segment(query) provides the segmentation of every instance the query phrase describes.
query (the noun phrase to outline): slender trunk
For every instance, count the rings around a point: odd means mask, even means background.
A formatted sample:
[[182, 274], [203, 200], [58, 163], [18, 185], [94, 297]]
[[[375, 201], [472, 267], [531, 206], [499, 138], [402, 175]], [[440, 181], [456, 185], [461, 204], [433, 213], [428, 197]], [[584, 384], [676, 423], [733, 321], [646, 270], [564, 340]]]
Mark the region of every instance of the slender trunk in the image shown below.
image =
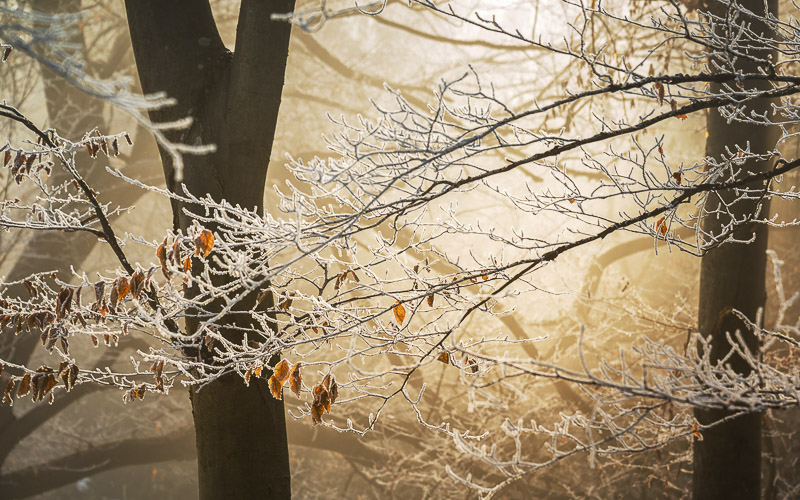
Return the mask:
[[[725, 335], [739, 330], [750, 352], [757, 353], [759, 349], [758, 339], [730, 310], [735, 309], [754, 320], [758, 310], [764, 307], [766, 298], [765, 285], [767, 225], [747, 223], [738, 226], [732, 235], [738, 240], [748, 240], [755, 234], [755, 240], [749, 244], [726, 244], [713, 249], [703, 256], [701, 264], [698, 331], [712, 338], [710, 357], [713, 363], [728, 355], [731, 347]], [[703, 431], [701, 440], [695, 440], [694, 447], [693, 498], [700, 499], [760, 498], [761, 448], [761, 413], [751, 413]], [[708, 121], [707, 155], [719, 159], [737, 147], [757, 153], [769, 152], [776, 146], [773, 132], [769, 127], [728, 122], [715, 112], [710, 112]], [[757, 213], [763, 218], [769, 210], [768, 202], [758, 200], [740, 200], [730, 205], [741, 193], [721, 192], [710, 198], [704, 209], [710, 214], [703, 221], [704, 230], [717, 235], [730, 220], [730, 216], [714, 214], [725, 203], [737, 221]], [[695, 410], [695, 416], [701, 424], [707, 425], [729, 416], [732, 412]], [[735, 355], [726, 362], [737, 372], [746, 376], [752, 369], [740, 356]], [[760, 172], [770, 167], [769, 162], [750, 162], [742, 166], [740, 178], [748, 173]], [[760, 0], [746, 0], [737, 3], [757, 14], [764, 12], [764, 2]], [[740, 59], [736, 63], [736, 68], [745, 72], [756, 72], [756, 64]], [[761, 113], [769, 109], [769, 102], [761, 102], [747, 109]], [[751, 28], [757, 33], [764, 30], [763, 23], [752, 22]], [[770, 0], [768, 9], [777, 16], [777, 3]], [[766, 57], [768, 51], [752, 52], [757, 57]], [[721, 91], [720, 85], [711, 85], [711, 92]], [[742, 16], [747, 23], [753, 20]]]
[[[294, 0], [243, 0], [240, 10], [235, 51], [232, 55], [222, 44], [208, 4], [194, 0], [127, 0], [126, 7], [137, 66], [143, 90], [148, 93], [163, 91], [177, 100], [178, 105], [151, 112], [153, 121], [168, 121], [190, 115], [194, 121], [188, 130], [173, 132], [171, 139], [185, 143], [216, 144], [215, 154], [184, 157], [183, 183], [191, 193], [262, 210], [268, 162], [275, 130], [288, 52], [290, 25], [269, 21], [270, 13], [292, 11]], [[284, 402], [273, 399], [263, 378], [254, 378], [248, 387], [234, 373], [191, 391], [198, 457], [200, 499], [236, 498], [283, 499], [291, 496]], [[198, 208], [173, 202], [173, 227], [185, 231], [192, 222], [184, 211]], [[170, 157], [161, 152], [168, 188], [175, 189], [173, 166]], [[221, 333], [232, 341], [239, 342], [237, 330], [223, 321]], [[188, 319], [186, 328], [191, 331], [197, 323]], [[255, 305], [252, 297], [239, 307]]]

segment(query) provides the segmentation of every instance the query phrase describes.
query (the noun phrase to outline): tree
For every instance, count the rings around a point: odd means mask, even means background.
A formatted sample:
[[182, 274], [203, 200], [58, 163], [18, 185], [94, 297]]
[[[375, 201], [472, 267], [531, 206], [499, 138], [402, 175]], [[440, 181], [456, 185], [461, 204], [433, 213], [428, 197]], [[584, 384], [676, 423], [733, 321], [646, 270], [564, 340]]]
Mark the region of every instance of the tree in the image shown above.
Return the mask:
[[[112, 426], [120, 409], [99, 407], [98, 402], [106, 399], [97, 385], [83, 385], [49, 405], [41, 405], [28, 414], [29, 406], [1, 407], [10, 418], [2, 428], [2, 454], [6, 464], [1, 481], [5, 497], [28, 496], [72, 483], [89, 484], [88, 476], [124, 465], [151, 462], [160, 469], [159, 461], [178, 458], [195, 460], [194, 447], [187, 446], [185, 429], [181, 426], [182, 398], [172, 398], [170, 407], [151, 401], [136, 413], [137, 426], [133, 428]], [[116, 80], [133, 63], [123, 10], [112, 4], [93, 4], [82, 12], [80, 2], [32, 2], [32, 10], [3, 11], [6, 26], [27, 26], [32, 18], [38, 22], [32, 28], [33, 41], [26, 45], [12, 37], [17, 48], [3, 70], [4, 95], [13, 95], [15, 103], [29, 109], [37, 104], [23, 101], [25, 84], [35, 81], [37, 66], [42, 68], [49, 124], [66, 137], [80, 137], [93, 126], [102, 131], [132, 126], [119, 120], [120, 103], [90, 82], [91, 78], [108, 78], [112, 88], [123, 88], [124, 81]], [[2, 255], [14, 257], [10, 245], [25, 246], [25, 254], [44, 257], [18, 259], [9, 277], [23, 279], [31, 272], [46, 269], [66, 274], [88, 256], [97, 239], [91, 234], [78, 241], [79, 233], [46, 232], [32, 232], [30, 241], [11, 234], [2, 239]], [[139, 199], [145, 191], [132, 186], [127, 189], [104, 171], [108, 158], [91, 158], [88, 153], [79, 151], [76, 156], [87, 183], [105, 198], [123, 206], [143, 203]], [[375, 453], [356, 440], [343, 438], [338, 432], [321, 429], [311, 435], [301, 421], [292, 420], [289, 425], [293, 444], [320, 450], [334, 450], [348, 457], [375, 457]], [[151, 172], [158, 159], [147, 140], [145, 126], [140, 126], [130, 133], [137, 146], [113, 159], [112, 166], [135, 170], [139, 179], [154, 182], [164, 174]], [[40, 333], [16, 337], [12, 331], [0, 337], [0, 341], [18, 364], [35, 364], [26, 353], [34, 353]], [[113, 366], [128, 349], [148, 349], [145, 341], [129, 339], [97, 360], [87, 352], [74, 353], [86, 365]], [[83, 450], [65, 454], [47, 433], [54, 427], [64, 429]], [[215, 18], [222, 32], [230, 32], [235, 26], [238, 4], [232, 7], [216, 6]], [[342, 66], [335, 57], [312, 45], [311, 57], [323, 57], [313, 65], [319, 79], [320, 62], [338, 72]], [[147, 482], [142, 485], [130, 474], [129, 494], [146, 495], [148, 489], [162, 486], [164, 481], [150, 482], [150, 468], [145, 469]], [[94, 494], [114, 494], [101, 488], [112, 487], [115, 474], [90, 483]], [[48, 182], [58, 185], [67, 173], [56, 169]], [[92, 426], [79, 425], [90, 404]], [[90, 273], [98, 263], [93, 256], [82, 268]], [[114, 217], [117, 233], [132, 231]], [[295, 101], [307, 98], [302, 92], [292, 91], [288, 95]], [[64, 472], [62, 464], [81, 463], [80, 467]], [[52, 248], [64, 248], [55, 261]], [[345, 77], [359, 77], [358, 71], [349, 70]], [[376, 78], [374, 84], [379, 91], [382, 80]], [[149, 224], [140, 212], [136, 219]], [[165, 420], [165, 411], [177, 416]], [[24, 479], [35, 476], [38, 480], [31, 482]], [[67, 58], [60, 57], [66, 46]], [[129, 95], [123, 103], [133, 101]], [[6, 127], [15, 122], [5, 120]], [[139, 258], [134, 251], [131, 260]]]
[[[262, 2], [245, 0], [241, 4], [235, 51], [232, 56], [222, 43], [208, 3], [200, 5], [193, 1], [165, 4], [159, 1], [125, 3], [137, 66], [144, 93], [162, 92], [176, 99], [178, 105], [149, 112], [153, 122], [165, 123], [190, 115], [193, 119], [190, 129], [173, 133], [183, 143], [215, 144], [216, 151], [203, 157], [187, 159], [182, 169], [178, 168], [170, 154], [161, 153], [169, 191], [178, 192], [175, 182], [181, 182], [189, 192], [253, 209], [257, 213], [262, 211], [267, 166], [275, 130], [288, 51], [289, 25], [270, 22], [270, 14], [293, 11], [293, 0]], [[285, 415], [282, 401], [269, 397], [265, 379], [246, 386], [231, 372], [202, 387], [192, 388], [192, 401], [198, 452], [198, 468], [201, 498], [219, 498], [231, 495], [238, 498], [287, 498], [291, 495]], [[173, 223], [176, 230], [189, 234], [193, 218], [183, 210], [195, 208], [173, 198]], [[242, 342], [235, 311], [217, 325], [227, 327], [226, 340], [238, 344]], [[199, 330], [197, 321], [187, 320], [185, 333], [192, 335]], [[186, 295], [193, 298], [199, 291], [190, 286]], [[209, 310], [223, 311], [224, 304], [215, 304]], [[230, 278], [223, 277], [215, 282], [222, 287]], [[253, 306], [254, 296], [243, 307]]]
[[[517, 109], [473, 71], [442, 83], [431, 109], [421, 109], [394, 91], [395, 104], [380, 104], [377, 121], [340, 122], [343, 132], [330, 140], [338, 159], [291, 162], [296, 181], [279, 196], [281, 213], [260, 214], [262, 178], [241, 193], [232, 191], [227, 176], [190, 180], [189, 172], [221, 171], [212, 158], [236, 159], [251, 149], [224, 143], [216, 124], [226, 119], [216, 97], [201, 108], [182, 104], [197, 98], [198, 88], [166, 81], [168, 95], [179, 95], [178, 112], [154, 111], [157, 122], [193, 114], [196, 126], [172, 140], [217, 144], [216, 156], [185, 160], [185, 189], [174, 184], [158, 191], [174, 203], [177, 227], [161, 244], [145, 242], [159, 262], [93, 283], [78, 275], [76, 284], [35, 274], [27, 283], [31, 298], [6, 298], [4, 320], [21, 332], [38, 321], [46, 327], [43, 343], [64, 362], [57, 372], [12, 365], [11, 390], [30, 383], [38, 400], [53, 393], [56, 372], [65, 376], [63, 388], [95, 382], [121, 387], [131, 400], [180, 382], [192, 386], [196, 417], [203, 393], [214, 386], [215, 402], [267, 383], [276, 402], [286, 384], [303, 401], [292, 414], [335, 428], [364, 434], [380, 424], [391, 405], [402, 404], [428, 429], [451, 438], [460, 452], [495, 467], [483, 483], [468, 471], [449, 470], [453, 476], [490, 497], [535, 471], [585, 451], [592, 457], [648, 451], [714, 434], [714, 429], [766, 409], [797, 407], [797, 381], [765, 355], [780, 345], [797, 348], [796, 327], [783, 320], [766, 330], [756, 308], [729, 312], [734, 322], [709, 339], [704, 325], [691, 329], [683, 354], [668, 342], [641, 339], [631, 363], [630, 354], [612, 362], [585, 351], [587, 326], [582, 326], [575, 346], [544, 354], [531, 345], [539, 339], [511, 339], [504, 331], [470, 340], [467, 327], [475, 316], [502, 317], [522, 295], [540, 290], [539, 280], [579, 250], [623, 232], [647, 236], [655, 245], [702, 255], [712, 270], [712, 253], [749, 241], [751, 223], [792, 225], [772, 219], [763, 200], [773, 197], [796, 198], [792, 190], [778, 190], [776, 179], [796, 168], [798, 161], [784, 157], [777, 146], [791, 137], [798, 81], [792, 74], [794, 34], [783, 21], [726, 3], [724, 14], [692, 11], [676, 1], [651, 8], [564, 4], [572, 36], [559, 45], [525, 36], [487, 15], [475, 16], [423, 2], [425, 8], [523, 43], [583, 67], [573, 75], [580, 90]], [[578, 384], [597, 399], [591, 411], [577, 411], [551, 426], [535, 425], [529, 418], [501, 419], [494, 448], [479, 445], [488, 438], [456, 413], [422, 411], [443, 398], [424, 383], [434, 366], [465, 391], [457, 404], [486, 411], [527, 393], [538, 380], [556, 380], [561, 394], [569, 398], [568, 384]], [[675, 162], [663, 135], [654, 140], [636, 135], [708, 110], [730, 120], [783, 129], [782, 137], [762, 148], [740, 143], [686, 163]], [[40, 211], [51, 229], [66, 219], [67, 228], [90, 232], [116, 245], [104, 212], [66, 154], [82, 146], [97, 150], [124, 135], [93, 136], [77, 142], [38, 132], [45, 143], [38, 151], [14, 149], [17, 170], [31, 155], [60, 157], [86, 199], [61, 201], [62, 209], [14, 203], [3, 224], [36, 228], [32, 222], [14, 220], [14, 209]], [[163, 344], [139, 353], [132, 373], [78, 369], [68, 350], [68, 336], [114, 336], [113, 332], [148, 332]], [[176, 52], [189, 54], [185, 68], [231, 64], [231, 82], [237, 82], [236, 62], [249, 17], [242, 16], [233, 63], [217, 63], [224, 52], [208, 31], [211, 13], [201, 11]], [[505, 201], [494, 220], [478, 219], [454, 206], [468, 192]], [[154, 3], [128, 5], [134, 45], [157, 8]], [[163, 90], [149, 81], [165, 64], [141, 67], [151, 53], [135, 49], [145, 91]], [[324, 11], [293, 18], [306, 28], [339, 14]], [[94, 213], [96, 219], [60, 217], [73, 202]], [[371, 412], [338, 417], [349, 400], [373, 407]], [[97, 293], [93, 305], [82, 305], [74, 300], [90, 284]], [[761, 47], [775, 48], [787, 60], [779, 64], [758, 54]], [[669, 56], [685, 52], [680, 73], [668, 73]], [[689, 410], [726, 412], [722, 419], [691, 418]], [[780, 103], [769, 117], [757, 105], [768, 98]], [[579, 123], [573, 115], [540, 120], [566, 110], [590, 116]], [[535, 451], [542, 436], [551, 444], [549, 458]], [[168, 181], [181, 172], [164, 153]], [[232, 140], [250, 137], [251, 127], [234, 128]], [[736, 58], [753, 59], [757, 67], [740, 69]], [[756, 16], [765, 29], [737, 20]], [[756, 173], [749, 165], [769, 162], [771, 168]], [[650, 45], [653, 35], [667, 36], [669, 43]], [[735, 355], [748, 367], [725, 365]], [[193, 185], [214, 178], [213, 190]], [[201, 50], [186, 40], [205, 40]], [[709, 219], [728, 221], [719, 230]], [[169, 49], [156, 55], [172, 62]], [[25, 122], [9, 108], [5, 116]], [[174, 23], [165, 16], [162, 34]], [[242, 493], [252, 487], [242, 477]], [[246, 156], [234, 164], [252, 165]], [[124, 266], [124, 251], [114, 248]]]
[[[700, 280], [699, 331], [713, 336], [710, 361], [730, 363], [735, 370], [745, 376], [750, 375], [754, 369], [744, 356], [735, 354], [729, 359], [729, 344], [726, 337], [730, 332], [743, 331], [744, 343], [750, 353], [760, 352], [760, 336], [748, 331], [747, 325], [729, 311], [737, 310], [750, 319], [763, 313], [766, 298], [765, 279], [767, 264], [767, 226], [756, 222], [760, 213], [769, 213], [769, 198], [740, 199], [739, 192], [719, 192], [709, 200], [708, 213], [718, 213], [722, 204], [730, 204], [729, 215], [704, 218], [704, 230], [713, 235], [721, 235], [729, 231], [733, 221], [734, 230], [729, 237], [741, 241], [752, 240], [746, 245], [727, 245], [712, 249], [702, 257]], [[761, 498], [761, 413], [754, 412], [709, 429], [702, 440], [694, 443], [694, 476], [693, 494], [695, 498]], [[777, 130], [757, 123], [728, 122], [717, 112], [708, 115], [707, 157], [718, 158], [738, 147], [767, 156], [774, 148], [777, 140]], [[770, 72], [763, 62], [777, 60], [777, 48], [766, 45], [747, 48], [746, 57], [721, 54], [711, 63], [718, 67], [747, 73]], [[745, 23], [754, 34], [768, 33], [771, 27], [761, 19], [778, 16], [777, 1], [767, 2], [741, 2], [742, 13], [736, 23]], [[736, 413], [728, 411], [696, 409], [696, 417], [701, 424], [710, 425]], [[768, 171], [769, 161], [758, 159], [742, 165], [742, 172], [753, 175]], [[775, 103], [767, 101], [751, 104], [751, 113], [767, 117]], [[766, 91], [769, 87], [764, 81], [744, 86], [745, 90]], [[730, 14], [720, 5], [711, 11], [721, 20]], [[724, 39], [729, 28], [718, 25], [713, 34]], [[714, 83], [711, 92], [723, 92], [722, 84]], [[744, 271], [732, 273], [737, 267]]]
[[[194, 128], [187, 134], [182, 130], [164, 135], [179, 138], [182, 143], [196, 141], [217, 145], [219, 156], [236, 163], [224, 164], [212, 156], [187, 162], [192, 174], [181, 177], [182, 158], [176, 158], [174, 148], [162, 147], [168, 182], [180, 177], [195, 192], [211, 192], [218, 197], [233, 192], [224, 198], [252, 207], [261, 206], [267, 162], [274, 132], [287, 52], [289, 26], [282, 23], [269, 25], [269, 13], [291, 11], [292, 2], [274, 2], [268, 6], [244, 2], [242, 9], [237, 56], [231, 56], [220, 40], [208, 5], [203, 9], [177, 4], [169, 8], [154, 4], [149, 6], [138, 2], [127, 9], [144, 90], [151, 94], [162, 92], [181, 103], [166, 110], [152, 110], [154, 122], [174, 121], [190, 115], [187, 111], [201, 107], [209, 114], [203, 117], [194, 116]], [[219, 408], [220, 395], [211, 394], [216, 384], [212, 384], [194, 395], [196, 421], [203, 495], [214, 498], [223, 491], [236, 494], [236, 486], [249, 495], [286, 497], [288, 493], [288, 457], [282, 404], [259, 396], [258, 387], [222, 392], [232, 398], [229, 405]], [[180, 24], [189, 10], [197, 17], [188, 31], [179, 33], [167, 28], [173, 23]], [[221, 95], [207, 95], [211, 79], [225, 77], [229, 72], [232, 80], [217, 88]], [[271, 413], [275, 415], [268, 432], [252, 432], [264, 424], [263, 415]], [[225, 454], [242, 456], [241, 464], [210, 459]], [[239, 167], [224, 172], [224, 186], [212, 181], [224, 171], [223, 166], [235, 164]], [[79, 12], [78, 2], [57, 6], [65, 11]], [[179, 226], [181, 207], [179, 203], [175, 207], [176, 230]], [[253, 449], [248, 453], [241, 446], [243, 442], [252, 443]], [[233, 444], [237, 453], [219, 448]], [[272, 471], [274, 479], [265, 478], [264, 470]], [[60, 132], [73, 136], [73, 131], [59, 127]], [[205, 70], [197, 70], [197, 64], [207, 63]], [[231, 439], [234, 432], [242, 432], [241, 438]], [[241, 412], [238, 416], [231, 410], [223, 410], [228, 406]], [[236, 425], [222, 425], [229, 418]], [[261, 44], [267, 44], [271, 49], [262, 51]], [[84, 35], [80, 31], [77, 41], [82, 41]], [[78, 99], [87, 99], [78, 91]], [[181, 63], [182, 73], [175, 72]], [[46, 10], [57, 11], [53, 5]], [[162, 49], [170, 46], [174, 51]]]

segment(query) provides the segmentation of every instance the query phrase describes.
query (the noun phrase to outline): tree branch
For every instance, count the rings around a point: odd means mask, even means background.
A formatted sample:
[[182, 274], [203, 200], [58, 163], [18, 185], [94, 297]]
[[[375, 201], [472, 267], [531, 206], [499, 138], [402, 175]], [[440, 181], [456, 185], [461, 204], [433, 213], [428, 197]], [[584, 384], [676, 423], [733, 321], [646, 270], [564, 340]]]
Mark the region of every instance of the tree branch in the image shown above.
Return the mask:
[[145, 438], [132, 438], [120, 440], [94, 447], [52, 460], [45, 464], [29, 467], [3, 475], [0, 482], [4, 498], [9, 499], [25, 498], [73, 483], [85, 477], [124, 466], [154, 463], [172, 460], [188, 460], [194, 458], [193, 433], [191, 427], [185, 427], [165, 436]]

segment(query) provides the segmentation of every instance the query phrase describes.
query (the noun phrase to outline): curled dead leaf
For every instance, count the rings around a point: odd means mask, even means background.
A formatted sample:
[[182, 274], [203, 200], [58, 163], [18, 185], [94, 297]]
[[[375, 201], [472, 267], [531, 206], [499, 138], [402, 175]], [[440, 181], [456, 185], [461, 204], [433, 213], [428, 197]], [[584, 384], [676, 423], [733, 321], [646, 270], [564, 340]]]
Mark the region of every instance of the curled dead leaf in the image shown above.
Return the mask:
[[144, 273], [140, 270], [138, 270], [130, 277], [130, 292], [133, 298], [138, 301], [144, 289], [145, 277]]
[[21, 380], [17, 392], [17, 397], [21, 397], [25, 396], [29, 392], [31, 384], [31, 375], [28, 373], [26, 373]]
[[302, 376], [300, 370], [301, 363], [297, 362], [291, 369], [289, 377], [290, 387], [291, 391], [297, 396], [300, 397], [300, 394], [302, 386]]
[[213, 234], [210, 230], [204, 229], [195, 239], [195, 258], [201, 254], [202, 254], [203, 258], [207, 258], [213, 248], [215, 240]]
[[331, 402], [330, 395], [328, 391], [323, 382], [323, 383], [317, 385], [313, 388], [312, 393], [314, 400], [314, 405], [319, 405], [323, 409], [328, 412], [330, 411], [330, 406]]
[[324, 409], [321, 404], [314, 402], [311, 407], [311, 414], [313, 425], [317, 425], [322, 423], [322, 416]]
[[166, 236], [163, 242], [157, 249], [156, 254], [160, 262], [162, 271], [166, 279], [170, 280], [171, 274], [168, 268], [167, 261], [166, 247], [167, 241]]
[[269, 378], [268, 382], [270, 391], [273, 397], [279, 400], [283, 398], [281, 398], [282, 387], [282, 383], [276, 378], [274, 374]]
[[130, 288], [129, 281], [126, 276], [122, 276], [115, 281], [115, 285], [117, 289], [118, 295], [118, 300], [122, 301], [125, 296], [130, 292]]
[[665, 97], [665, 89], [662, 83], [658, 82], [655, 82], [654, 86], [657, 92], [658, 97], [659, 101], [659, 105], [662, 105]]
[[13, 391], [16, 381], [13, 377], [9, 381], [6, 386], [2, 400], [2, 403], [7, 403], [11, 406], [13, 406], [13, 400], [11, 395]]
[[663, 237], [667, 234], [667, 228], [666, 221], [665, 217], [661, 217], [657, 222], [655, 228]]
[[276, 365], [273, 371], [273, 375], [277, 380], [281, 386], [286, 382], [289, 377], [290, 371], [290, 366], [287, 360], [284, 359]]
[[399, 302], [397, 302], [393, 309], [394, 316], [398, 325], [402, 326], [404, 320], [406, 315], [406, 311], [403, 305]]

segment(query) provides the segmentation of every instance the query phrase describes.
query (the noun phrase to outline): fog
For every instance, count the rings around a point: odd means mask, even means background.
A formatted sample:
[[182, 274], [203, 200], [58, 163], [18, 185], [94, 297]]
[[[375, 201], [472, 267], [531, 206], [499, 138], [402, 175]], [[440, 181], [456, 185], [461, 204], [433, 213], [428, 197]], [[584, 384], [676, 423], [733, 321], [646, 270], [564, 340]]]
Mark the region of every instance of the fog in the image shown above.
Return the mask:
[[[328, 146], [346, 123], [360, 128], [360, 118], [377, 124], [385, 110], [408, 105], [422, 111], [435, 110], [444, 85], [464, 77], [458, 88], [480, 88], [494, 100], [493, 114], [504, 117], [504, 107], [524, 112], [590, 88], [591, 74], [575, 60], [402, 2], [389, 2], [378, 16], [360, 13], [347, 1], [327, 2], [334, 18], [310, 23], [311, 32], [293, 26], [276, 135], [269, 163], [265, 211], [280, 219], [280, 193], [313, 192], [314, 186], [297, 182], [290, 167], [291, 161], [339, 158]], [[481, 493], [453, 479], [454, 475], [492, 486], [507, 478], [436, 426], [443, 422], [482, 437], [470, 444], [496, 448], [505, 459], [513, 460], [516, 443], [508, 425], [542, 426], [569, 434], [574, 415], [593, 415], [596, 403], [619, 395], [548, 376], [522, 378], [497, 368], [473, 377], [453, 364], [432, 362], [409, 376], [410, 394], [426, 393], [417, 407], [400, 397], [388, 401], [376, 428], [362, 436], [313, 423], [285, 390], [293, 496], [297, 498], [479, 498]], [[533, 359], [577, 371], [628, 362], [636, 375], [646, 338], [683, 353], [697, 329], [700, 258], [638, 227], [635, 231], [619, 231], [567, 252], [507, 289], [478, 314], [469, 316], [454, 332], [452, 345], [475, 346], [487, 338], [508, 337], [509, 343], [489, 343], [480, 350], [488, 357]], [[458, 272], [455, 264], [480, 268], [484, 263], [525, 260], [531, 248], [506, 244], [513, 239], [560, 243], [596, 232], [597, 228], [638, 212], [634, 198], [603, 196], [605, 178], [594, 160], [613, 173], [631, 170], [624, 155], [652, 151], [653, 179], [670, 180], [666, 165], [690, 169], [705, 152], [707, 111], [697, 111], [684, 120], [669, 119], [641, 131], [522, 166], [511, 173], [438, 198], [419, 218], [420, 227], [453, 217], [466, 229], [439, 238], [423, 251], [404, 255], [405, 272], [387, 263], [373, 272], [390, 282], [428, 258], [433, 276]], [[191, 403], [183, 385], [125, 404], [119, 389], [83, 384], [70, 393], [58, 392], [52, 405], [19, 397], [12, 406], [17, 426], [0, 432], [4, 474], [40, 468], [42, 481], [55, 481], [49, 463], [86, 476], [31, 498], [196, 498], [198, 485]], [[133, 264], [158, 265], [154, 248], [173, 227], [170, 203], [166, 196], [131, 185], [105, 171], [106, 165], [151, 186], [166, 186], [156, 143], [147, 130], [116, 106], [81, 93], [19, 49], [1, 69], [3, 98], [43, 128], [55, 127], [62, 136], [78, 140], [95, 126], [105, 135], [129, 131], [135, 145], [116, 157], [81, 155], [83, 174], [104, 201], [124, 208], [111, 219]], [[498, 494], [500, 498], [684, 498], [692, 496], [692, 436], [676, 438], [649, 451], [571, 452], [574, 442], [555, 432], [523, 435], [525, 461], [550, 464], [533, 471]], [[92, 236], [66, 232], [37, 233], [16, 229], [0, 233], [0, 275], [15, 281], [30, 273], [57, 270], [74, 280], [113, 275], [119, 266], [114, 254]], [[87, 5], [82, 28], [87, 44], [88, 72], [102, 78], [137, 81], [123, 3], [104, 0]], [[602, 129], [598, 116], [621, 116], [634, 124], [654, 102], [627, 96], [615, 99], [588, 99], [519, 121], [515, 126], [555, 137], [588, 137]], [[770, 498], [789, 498], [800, 482], [800, 471], [793, 465], [800, 453], [795, 433], [800, 415], [796, 408], [763, 414], [762, 484]], [[558, 2], [453, 2], [460, 13], [478, 9], [507, 30], [532, 38], [573, 37], [574, 12]], [[158, 343], [152, 334], [122, 336], [118, 348], [98, 348], [74, 339], [71, 352], [84, 368], [111, 366], [125, 374], [135, 353]], [[503, 147], [499, 137], [485, 137], [480, 154], [464, 162], [463, 175], [512, 163], [549, 148], [519, 132], [519, 147]], [[782, 261], [782, 286], [790, 296], [800, 285], [796, 227], [772, 227], [768, 245]], [[354, 392], [329, 415], [342, 428], [347, 418], [365, 427], [380, 403]], [[353, 359], [353, 370], [388, 370], [413, 363], [403, 356], [415, 350], [402, 342], [386, 355]], [[228, 49], [234, 49], [239, 2], [211, 1], [219, 31]], [[571, 214], [552, 207], [534, 214], [514, 204], [533, 191], [570, 197]], [[665, 73], [690, 73], [695, 66], [679, 44], [658, 54]], [[353, 267], [369, 262], [371, 244], [393, 227], [389, 221], [355, 237], [363, 253], [352, 257]], [[634, 31], [602, 35], [598, 25], [598, 40], [615, 44], [614, 54], [634, 53], [642, 46]], [[769, 266], [764, 327], [775, 324], [780, 298]], [[36, 197], [36, 189], [19, 185], [4, 169], [1, 179], [6, 199]], [[339, 340], [303, 359], [308, 366], [345, 351], [347, 342]], [[692, 414], [689, 406], [666, 402], [657, 415], [665, 420]], [[771, 210], [786, 222], [796, 217], [798, 205], [775, 199]], [[25, 129], [6, 120], [0, 126], [10, 144], [29, 138]], [[57, 365], [58, 358], [37, 346], [26, 366]], [[312, 21], [320, 2], [305, 0], [295, 8]], [[480, 279], [464, 292], [471, 300], [488, 293]], [[792, 159], [800, 143], [794, 137], [779, 146]], [[147, 444], [123, 453], [114, 447], [131, 439]], [[579, 435], [581, 440], [608, 438], [607, 428]], [[8, 8], [43, 9], [48, 2], [20, 2]], [[797, 358], [776, 349], [775, 362], [797, 364]], [[296, 272], [319, 273], [314, 261], [303, 261]], [[676, 225], [668, 230], [690, 241], [694, 233]], [[86, 452], [107, 454], [107, 460], [81, 461]], [[453, 105], [486, 104], [456, 95]], [[800, 311], [795, 304], [783, 312], [794, 323]], [[398, 237], [398, 247], [408, 244], [422, 232]], [[797, 183], [797, 172], [784, 175], [786, 186]], [[658, 441], [658, 431], [646, 431], [642, 439]], [[620, 440], [636, 449], [636, 436]], [[455, 313], [437, 321], [456, 323]], [[630, 177], [647, 180], [641, 171]], [[376, 388], [389, 380], [376, 378]]]

